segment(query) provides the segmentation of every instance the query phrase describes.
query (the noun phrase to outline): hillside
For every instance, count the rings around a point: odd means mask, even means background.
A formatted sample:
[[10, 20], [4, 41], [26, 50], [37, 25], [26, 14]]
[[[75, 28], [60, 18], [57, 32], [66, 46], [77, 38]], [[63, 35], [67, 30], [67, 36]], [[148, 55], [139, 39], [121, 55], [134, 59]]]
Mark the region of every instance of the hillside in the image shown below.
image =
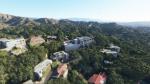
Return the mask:
[[5, 14], [0, 14], [0, 29], [7, 28], [5, 27], [10, 27], [25, 26], [37, 26], [41, 24], [52, 24], [50, 23], [54, 24], [58, 23], [58, 21], [53, 19], [43, 18], [35, 19], [37, 18], [32, 18], [22, 17], [16, 16]]
[[135, 27], [150, 27], [150, 22], [148, 21], [143, 22], [145, 21], [141, 22], [143, 21], [139, 22], [124, 22], [120, 23], [122, 22], [118, 23], [118, 24], [126, 26]]
[[[63, 79], [49, 80], [47, 84], [60, 84], [58, 83], [67, 84], [87, 84], [87, 80], [95, 73], [105, 72], [107, 75], [107, 79], [106, 84], [136, 84], [140, 80], [147, 78], [150, 74], [150, 61], [149, 63], [150, 57], [150, 33], [144, 32], [140, 30], [129, 27], [119, 25], [115, 23], [103, 23], [93, 22], [75, 21], [71, 21], [66, 19], [62, 20], [57, 20], [44, 18], [36, 19], [6, 15], [1, 14], [0, 20], [2, 25], [3, 24], [8, 26], [0, 30], [0, 38], [12, 38], [23, 37], [28, 40], [32, 36], [42, 36], [46, 40], [49, 35], [53, 35], [58, 37], [57, 39], [50, 42], [46, 42], [39, 46], [31, 46], [27, 40], [28, 51], [18, 56], [10, 55], [5, 52], [0, 52], [0, 59], [2, 59], [0, 62], [1, 71], [0, 73], [0, 77], [3, 77], [2, 82], [5, 82], [7, 84], [19, 84], [26, 81], [31, 79], [34, 80], [33, 74], [35, 65], [36, 65], [45, 59], [45, 54], [48, 54], [48, 58], [54, 53], [58, 51], [62, 51], [63, 50], [62, 46], [64, 41], [67, 36], [69, 40], [77, 37], [86, 36], [93, 37], [95, 42], [90, 46], [73, 51], [67, 52], [74, 58], [80, 58], [80, 60], [69, 64], [69, 70], [68, 79]], [[111, 43], [120, 47], [121, 49], [118, 57], [114, 58], [110, 55], [108, 55], [101, 53], [101, 49], [108, 48]], [[103, 60], [108, 60], [112, 62], [112, 64], [105, 64]], [[58, 65], [52, 65], [52, 71], [56, 66]]]

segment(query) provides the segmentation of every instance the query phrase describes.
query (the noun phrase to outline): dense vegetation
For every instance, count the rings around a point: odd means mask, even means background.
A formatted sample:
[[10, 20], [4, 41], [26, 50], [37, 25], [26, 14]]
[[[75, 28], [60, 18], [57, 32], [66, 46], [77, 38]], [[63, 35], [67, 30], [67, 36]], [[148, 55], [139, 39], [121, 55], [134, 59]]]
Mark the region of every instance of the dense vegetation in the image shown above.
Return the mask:
[[[28, 38], [33, 35], [42, 35], [45, 39], [47, 35], [54, 35], [59, 36], [57, 40], [50, 43], [45, 43], [39, 47], [35, 47], [29, 46], [29, 50], [25, 53], [18, 56], [10, 56], [5, 52], [0, 52], [0, 84], [19, 84], [29, 79], [33, 79], [33, 69], [36, 64], [45, 59], [45, 54], [48, 53], [49, 55], [59, 50], [61, 50], [61, 45], [66, 35], [70, 39], [72, 39], [78, 36], [90, 36], [94, 37], [95, 43], [93, 44], [88, 48], [80, 49], [76, 51], [71, 51], [69, 52], [71, 56], [73, 56], [77, 58], [81, 58], [81, 60], [71, 63], [70, 66], [69, 75], [68, 80], [59, 79], [55, 80], [52, 80], [48, 81], [48, 84], [86, 84], [88, 79], [92, 74], [102, 72], [100, 71], [104, 71], [108, 74], [107, 84], [134, 84], [138, 82], [140, 80], [150, 75], [150, 42], [150, 34], [145, 32], [141, 32], [138, 30], [126, 27], [120, 26], [114, 23], [108, 23], [86, 22], [76, 22], [64, 20], [59, 21], [59, 23], [55, 24], [43, 24], [39, 26], [28, 27], [26, 26], [19, 26], [12, 28], [7, 28], [0, 31], [0, 37], [14, 38], [22, 36], [23, 37]], [[106, 48], [111, 43], [112, 43], [121, 47], [121, 51], [119, 55], [119, 58], [113, 59], [112, 60], [111, 56], [106, 56], [100, 52], [100, 49]], [[114, 62], [113, 63], [112, 65], [106, 65], [103, 63], [103, 59], [110, 59]]]

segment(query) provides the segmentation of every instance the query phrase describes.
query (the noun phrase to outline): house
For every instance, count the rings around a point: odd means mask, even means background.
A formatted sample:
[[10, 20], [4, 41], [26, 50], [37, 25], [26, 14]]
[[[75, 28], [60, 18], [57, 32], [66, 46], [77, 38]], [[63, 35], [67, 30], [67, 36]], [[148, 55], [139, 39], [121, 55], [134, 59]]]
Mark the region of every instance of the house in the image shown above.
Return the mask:
[[104, 49], [100, 52], [107, 54], [108, 56], [109, 54], [113, 56], [113, 57], [117, 57], [118, 56], [118, 52], [106, 49]]
[[60, 64], [57, 68], [55, 72], [53, 73], [52, 78], [59, 78], [60, 77], [67, 78], [68, 72], [68, 65], [66, 64]]
[[0, 50], [9, 51], [13, 49], [14, 47], [17, 48], [23, 49], [26, 48], [26, 42], [24, 38], [11, 39], [1, 38], [0, 41]]
[[48, 43], [54, 40], [57, 40], [57, 36], [47, 36], [47, 38], [46, 38]]
[[52, 60], [47, 59], [43, 61], [42, 62], [35, 66], [34, 70], [35, 76], [35, 80], [40, 80], [42, 78], [44, 70], [45, 72], [47, 68], [51, 66], [49, 65], [52, 64]]
[[32, 36], [30, 39], [30, 45], [34, 46], [39, 45], [45, 42], [45, 40], [40, 36]]
[[69, 60], [69, 54], [63, 51], [61, 51], [57, 52], [53, 53], [53, 54], [50, 58], [53, 60], [57, 60], [63, 62], [65, 62]]
[[74, 39], [69, 41], [65, 41], [64, 44], [65, 51], [75, 50], [80, 48], [83, 47], [88, 46], [93, 42], [94, 42], [93, 38], [86, 36], [82, 36], [84, 37], [78, 37]]
[[109, 50], [110, 48], [111, 51], [115, 51], [119, 53], [120, 51], [120, 47], [113, 45], [115, 44], [110, 44]]
[[56, 40], [57, 38], [57, 36], [47, 36], [47, 39], [52, 40]]
[[95, 74], [89, 78], [88, 83], [91, 84], [105, 84], [107, 77], [105, 73], [101, 73], [99, 74]]

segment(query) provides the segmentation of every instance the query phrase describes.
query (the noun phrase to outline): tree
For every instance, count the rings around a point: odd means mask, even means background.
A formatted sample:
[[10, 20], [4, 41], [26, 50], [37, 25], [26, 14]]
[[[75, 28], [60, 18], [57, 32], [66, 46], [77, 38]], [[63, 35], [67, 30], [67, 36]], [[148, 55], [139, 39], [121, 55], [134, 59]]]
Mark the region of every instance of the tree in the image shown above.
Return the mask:
[[60, 30], [58, 30], [57, 35], [57, 37], [59, 41], [63, 41], [64, 39], [64, 33]]
[[6, 84], [8, 77], [8, 75], [5, 71], [5, 69], [3, 65], [0, 65], [0, 84]]
[[106, 84], [125, 84], [123, 78], [122, 79], [121, 75], [117, 74], [114, 70], [112, 70], [108, 77], [107, 82], [106, 80]]
[[87, 84], [87, 82], [82, 75], [75, 70], [73, 70], [69, 72], [68, 79], [69, 80], [71, 84]]

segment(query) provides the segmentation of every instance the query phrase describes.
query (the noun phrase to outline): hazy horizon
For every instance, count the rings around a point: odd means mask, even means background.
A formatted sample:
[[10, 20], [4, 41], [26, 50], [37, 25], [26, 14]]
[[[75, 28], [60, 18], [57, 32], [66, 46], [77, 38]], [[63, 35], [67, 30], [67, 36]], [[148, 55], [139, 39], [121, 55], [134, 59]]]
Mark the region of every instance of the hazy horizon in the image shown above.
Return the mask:
[[16, 0], [10, 1], [12, 0], [2, 0], [0, 4], [0, 13], [8, 14], [25, 17], [44, 18], [64, 19], [73, 18], [83, 18], [97, 20], [105, 21], [120, 22], [133, 22], [146, 21], [150, 21], [150, 9], [149, 9], [150, 7], [149, 2], [150, 4], [150, 0], [114, 0], [71, 0], [31, 0], [26, 0], [22, 1]]

